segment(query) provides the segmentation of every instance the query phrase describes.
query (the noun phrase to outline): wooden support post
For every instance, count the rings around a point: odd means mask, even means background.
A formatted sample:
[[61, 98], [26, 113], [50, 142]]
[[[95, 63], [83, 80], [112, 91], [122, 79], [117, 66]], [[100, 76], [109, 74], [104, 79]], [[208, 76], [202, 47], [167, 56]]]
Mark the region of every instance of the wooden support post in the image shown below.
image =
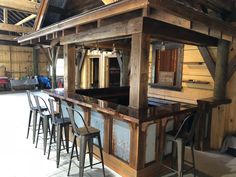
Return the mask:
[[39, 75], [39, 69], [38, 71], [39, 67], [38, 69], [39, 57], [39, 52], [40, 50], [38, 48], [34, 47], [33, 50], [33, 75]]
[[76, 64], [77, 62], [76, 69], [76, 77], [75, 75], [76, 79], [75, 77], [76, 83], [76, 88], [78, 89], [80, 88], [81, 80], [81, 73], [84, 61], [87, 54], [87, 50], [85, 49], [84, 49], [80, 52], [79, 52], [76, 59], [77, 60]]
[[129, 67], [130, 57], [130, 52], [128, 51], [123, 51], [122, 58], [122, 66], [120, 80], [120, 86], [128, 86], [129, 84], [129, 69], [128, 65]]
[[132, 34], [131, 58], [130, 65], [131, 65], [130, 86], [130, 107], [137, 108], [137, 109], [144, 108], [148, 106], [147, 98], [148, 80], [148, 60], [149, 48], [150, 44], [149, 43], [148, 36], [142, 33]]
[[58, 55], [60, 48], [60, 46], [55, 46], [57, 47], [48, 48], [48, 52], [49, 56], [50, 59], [52, 64], [51, 63], [52, 69], [52, 87], [54, 90], [57, 86], [56, 79], [56, 67]]
[[76, 50], [75, 45], [64, 45], [64, 90], [68, 92], [75, 92], [75, 66], [76, 54]]
[[227, 66], [229, 50], [229, 42], [223, 40], [219, 40], [217, 54], [216, 66], [215, 75], [214, 95], [214, 98], [217, 100], [221, 100], [225, 99], [226, 90], [227, 76]]

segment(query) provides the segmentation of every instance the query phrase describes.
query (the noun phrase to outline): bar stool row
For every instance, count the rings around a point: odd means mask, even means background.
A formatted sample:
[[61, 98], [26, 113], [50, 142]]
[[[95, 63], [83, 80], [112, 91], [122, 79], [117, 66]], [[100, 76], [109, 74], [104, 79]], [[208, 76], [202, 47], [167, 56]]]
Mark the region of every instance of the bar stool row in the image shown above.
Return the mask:
[[[45, 156], [48, 140], [49, 139], [48, 155], [47, 157], [49, 160], [51, 150], [54, 143], [56, 143], [56, 165], [58, 169], [60, 162], [60, 154], [61, 150], [66, 149], [67, 153], [69, 153], [69, 127], [72, 126], [73, 139], [68, 170], [68, 177], [70, 174], [72, 160], [75, 156], [79, 162], [79, 176], [83, 177], [84, 172], [84, 168], [90, 167], [91, 168], [96, 165], [101, 163], [104, 177], [105, 177], [105, 172], [103, 158], [101, 140], [100, 134], [100, 130], [93, 127], [87, 126], [87, 125], [83, 117], [79, 111], [70, 106], [64, 101], [60, 100], [56, 101], [52, 98], [48, 98], [48, 105], [46, 102], [41, 96], [35, 94], [28, 90], [26, 91], [30, 109], [27, 131], [27, 139], [29, 136], [30, 129], [32, 129], [33, 137], [33, 144], [34, 142], [37, 149], [39, 139], [41, 133], [43, 136], [43, 151]], [[98, 142], [98, 146], [100, 151], [100, 158], [102, 160], [97, 163], [93, 163], [93, 138], [97, 138]], [[88, 145], [88, 149], [90, 165], [85, 167], [85, 157], [87, 152], [86, 148]], [[63, 115], [63, 111], [65, 114], [65, 110], [62, 111], [62, 107], [67, 110], [67, 115]], [[77, 142], [77, 138], [79, 141], [79, 152], [78, 154]], [[74, 155], [74, 150], [76, 151], [76, 155]], [[39, 122], [37, 118], [39, 114]], [[48, 134], [50, 134], [50, 138], [48, 138]], [[64, 133], [64, 139], [63, 136], [63, 131]]]

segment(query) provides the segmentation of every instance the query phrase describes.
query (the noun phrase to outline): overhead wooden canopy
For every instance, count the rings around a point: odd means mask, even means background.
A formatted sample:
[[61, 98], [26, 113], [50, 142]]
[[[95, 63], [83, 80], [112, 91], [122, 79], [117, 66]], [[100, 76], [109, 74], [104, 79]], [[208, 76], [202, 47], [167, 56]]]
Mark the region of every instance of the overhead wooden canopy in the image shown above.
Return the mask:
[[[179, 21], [179, 15], [184, 19], [188, 19], [190, 25], [184, 25], [183, 27], [186, 29], [181, 28], [177, 28], [176, 26], [165, 24], [160, 25], [163, 26], [167, 26], [169, 31], [174, 28], [173, 34], [182, 34], [182, 42], [184, 42], [199, 45], [215, 45], [217, 40], [216, 38], [228, 40], [233, 40], [231, 36], [236, 36], [236, 27], [228, 23], [221, 20], [212, 18], [207, 15], [199, 12], [184, 6], [182, 11], [186, 9], [190, 17], [188, 18], [180, 14], [184, 14], [187, 16], [186, 12], [182, 12], [179, 8], [178, 3], [176, 7], [178, 11], [174, 13], [174, 6], [172, 10], [172, 7], [174, 2], [170, 5], [171, 9], [165, 9], [167, 3], [169, 8], [170, 1], [152, 0], [124, 0], [109, 4], [100, 8], [97, 8], [86, 13], [80, 14], [72, 17], [29, 34], [19, 38], [18, 41], [20, 43], [33, 43], [38, 41], [42, 44], [45, 38], [46, 41], [57, 38], [62, 37], [61, 40], [62, 43], [67, 43], [69, 38], [74, 39], [74, 43], [75, 41], [80, 38], [78, 42], [85, 41], [84, 35], [89, 34], [91, 37], [91, 32], [97, 32], [102, 31], [101, 28], [106, 29], [105, 24], [110, 25], [117, 23], [122, 22], [122, 20], [129, 20], [133, 18], [140, 17], [150, 17], [154, 19], [159, 20], [159, 16], [152, 13], [156, 13], [160, 8], [172, 13], [169, 14], [175, 14], [175, 16], [171, 16], [172, 25], [173, 23], [173, 18], [176, 17], [176, 20]], [[215, 35], [208, 32], [211, 30], [208, 30], [201, 36], [202, 30], [194, 29], [191, 27], [192, 22], [198, 22], [205, 25], [205, 27], [214, 30], [220, 30], [221, 35]], [[155, 35], [160, 38], [165, 38], [169, 40], [170, 37], [179, 42], [181, 39], [175, 36], [171, 35], [164, 37], [164, 30], [162, 35], [162, 33]], [[199, 37], [199, 39], [196, 37], [191, 40], [186, 39], [185, 33], [193, 37], [195, 35]], [[165, 18], [161, 17], [161, 20], [169, 23], [169, 16], [165, 14]], [[145, 23], [154, 23], [150, 20], [144, 20]], [[156, 22], [154, 25], [158, 26], [158, 30], [162, 29], [159, 29], [160, 21], [157, 25]], [[224, 34], [229, 34], [231, 37], [227, 38]], [[128, 12], [129, 16], [125, 16]], [[176, 25], [182, 26], [183, 25], [178, 25], [176, 21]], [[73, 33], [73, 36], [68, 36]], [[178, 32], [179, 29], [182, 32]], [[95, 37], [96, 40], [100, 40]], [[87, 36], [86, 39], [89, 41]], [[84, 36], [82, 39], [81, 36]], [[112, 26], [110, 26], [111, 30]], [[154, 33], [150, 31], [152, 34]]]
[[[185, 4], [175, 0], [156, 0], [156, 3], [157, 7], [161, 8], [177, 16], [178, 16], [182, 17], [191, 21], [198, 22], [205, 25], [210, 28], [217, 29], [224, 33], [228, 35], [236, 36], [236, 27], [231, 24], [216, 17], [211, 16], [206, 13], [201, 12], [197, 10], [192, 7], [186, 6]], [[214, 3], [216, 3], [219, 5], [216, 7], [222, 6], [223, 9], [230, 10], [231, 8], [228, 3], [224, 3], [218, 0], [214, 0]], [[207, 4], [208, 0], [200, 0], [194, 2], [203, 2], [203, 1]]]
[[218, 44], [218, 39], [207, 35], [196, 32], [192, 30], [187, 29], [173, 25], [160, 21], [156, 20], [146, 17], [144, 17], [143, 22], [143, 31], [144, 33], [149, 34], [159, 39], [172, 41], [195, 45], [202, 46], [217, 46]]

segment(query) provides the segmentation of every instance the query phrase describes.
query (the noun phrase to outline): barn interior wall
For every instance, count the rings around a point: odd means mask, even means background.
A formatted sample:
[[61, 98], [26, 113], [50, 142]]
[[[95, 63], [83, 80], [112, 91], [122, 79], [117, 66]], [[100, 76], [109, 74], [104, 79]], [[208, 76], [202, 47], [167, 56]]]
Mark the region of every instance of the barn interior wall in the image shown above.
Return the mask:
[[[4, 66], [6, 67], [7, 75], [8, 76], [13, 79], [21, 79], [22, 77], [29, 76], [33, 74], [33, 49], [30, 47], [26, 47], [10, 46], [0, 45], [0, 66]], [[39, 74], [42, 75], [48, 75], [48, 70], [47, 68], [48, 64], [47, 60], [45, 56], [42, 52], [40, 52], [39, 57]]]

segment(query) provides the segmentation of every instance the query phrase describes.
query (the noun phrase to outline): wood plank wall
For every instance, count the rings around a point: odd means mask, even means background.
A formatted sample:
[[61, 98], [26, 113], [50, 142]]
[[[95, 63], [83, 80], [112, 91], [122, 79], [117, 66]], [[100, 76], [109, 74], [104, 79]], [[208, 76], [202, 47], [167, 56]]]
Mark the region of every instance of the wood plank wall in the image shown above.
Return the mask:
[[[2, 65], [6, 67], [7, 72], [9, 72], [10, 77], [14, 79], [19, 79], [28, 75], [31, 75], [33, 70], [33, 53], [32, 55], [33, 49], [29, 47], [24, 47], [10, 46], [0, 45], [0, 66], [2, 66]], [[48, 75], [47, 66], [47, 62], [46, 58], [43, 53], [40, 52], [39, 61], [39, 74], [42, 75]]]
[[[191, 80], [206, 81], [210, 83], [208, 84], [202, 84], [190, 83], [182, 82], [183, 87], [181, 91], [172, 91], [170, 90], [153, 88], [149, 87], [149, 93], [148, 91], [149, 96], [167, 99], [181, 101], [191, 103], [196, 103], [196, 100], [199, 99], [203, 98], [212, 97], [213, 95], [214, 82], [198, 49], [196, 46], [186, 45], [184, 47], [183, 74], [183, 78], [182, 79], [183, 81], [187, 80]], [[215, 48], [211, 48], [210, 51], [213, 56], [215, 56], [217, 51], [217, 49]], [[150, 61], [151, 63], [151, 58]]]

